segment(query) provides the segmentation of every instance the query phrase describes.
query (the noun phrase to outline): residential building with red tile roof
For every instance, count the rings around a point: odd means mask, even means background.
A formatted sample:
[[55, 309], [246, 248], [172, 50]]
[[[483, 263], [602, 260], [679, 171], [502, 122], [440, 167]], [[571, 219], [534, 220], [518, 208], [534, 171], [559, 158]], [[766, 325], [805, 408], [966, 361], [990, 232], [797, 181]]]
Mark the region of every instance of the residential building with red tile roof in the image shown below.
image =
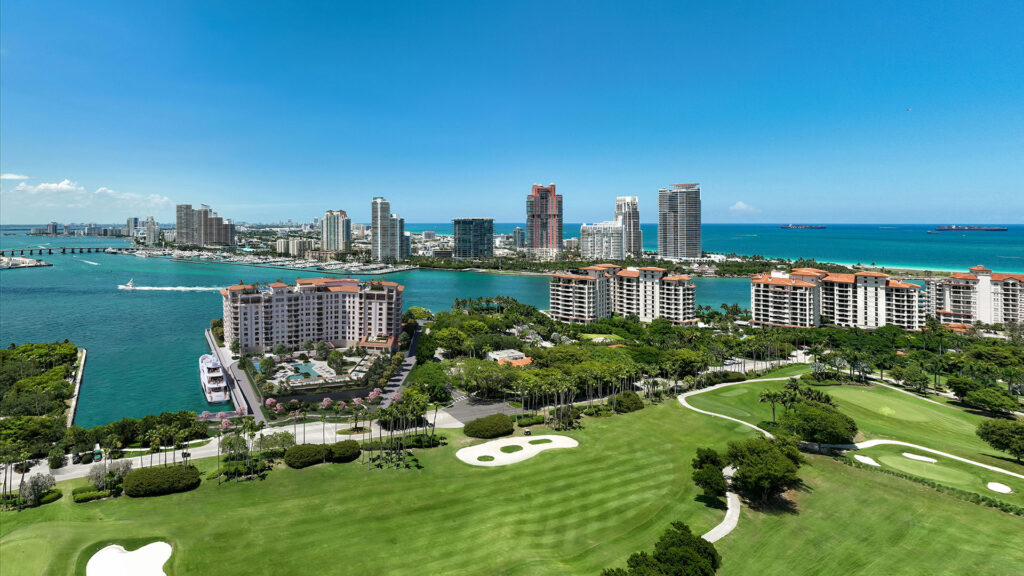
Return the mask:
[[328, 342], [339, 347], [362, 345], [378, 348], [394, 349], [401, 329], [402, 302], [404, 287], [394, 282], [377, 281], [361, 282], [357, 279], [335, 278], [299, 278], [294, 286], [279, 281], [262, 286], [247, 284], [230, 286], [220, 292], [222, 296], [225, 340], [230, 342], [237, 339], [242, 353], [257, 353], [270, 351], [279, 344], [294, 348], [307, 340]]
[[589, 323], [613, 314], [622, 316], [635, 315], [642, 321], [648, 322], [657, 318], [665, 318], [676, 324], [687, 324], [696, 322], [695, 285], [690, 277], [681, 275], [670, 275], [665, 268], [650, 267], [621, 269], [617, 266], [608, 264], [585, 267], [576, 274], [567, 273], [553, 274], [549, 290], [550, 312], [553, 319], [573, 323]]
[[1024, 322], [1024, 274], [995, 273], [986, 267], [979, 265], [969, 268], [969, 273], [955, 272], [948, 277], [929, 280], [929, 287], [934, 294], [933, 305], [935, 314], [944, 325], [970, 325], [978, 323], [992, 324], [1011, 322]]

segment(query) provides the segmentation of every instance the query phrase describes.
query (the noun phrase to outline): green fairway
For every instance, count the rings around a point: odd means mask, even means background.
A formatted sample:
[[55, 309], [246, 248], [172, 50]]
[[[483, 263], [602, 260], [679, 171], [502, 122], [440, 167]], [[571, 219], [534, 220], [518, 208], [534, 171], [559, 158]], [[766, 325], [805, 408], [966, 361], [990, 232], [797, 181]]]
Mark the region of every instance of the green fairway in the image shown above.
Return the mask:
[[[1024, 506], [1024, 480], [933, 454], [921, 452], [907, 447], [888, 445], [882, 445], [856, 451], [855, 453], [873, 458], [885, 468], [911, 475], [1014, 504], [1018, 506]], [[1008, 486], [1014, 491], [1010, 494], [1001, 494], [987, 488], [988, 482], [998, 482]], [[904, 451], [937, 459], [936, 463], [918, 461], [903, 456]], [[850, 452], [845, 455], [850, 459], [854, 453]]]
[[811, 365], [799, 363], [801, 364], [792, 364], [773, 369], [761, 376], [758, 376], [757, 379], [772, 378], [777, 378], [796, 377], [811, 371]]
[[[843, 412], [855, 420], [860, 431], [859, 439], [879, 438], [900, 440], [943, 451], [1019, 473], [1024, 473], [1024, 466], [1016, 463], [1011, 456], [995, 451], [975, 435], [975, 429], [984, 417], [958, 410], [948, 406], [935, 405], [919, 398], [881, 386], [851, 386], [816, 387], [832, 396]], [[754, 424], [771, 421], [771, 406], [758, 401], [760, 391], [767, 389], [780, 389], [785, 382], [742, 383], [690, 397], [687, 401], [694, 407], [731, 416]], [[776, 405], [776, 412], [780, 415], [784, 407]]]
[[808, 456], [809, 464], [800, 469], [807, 488], [791, 495], [796, 505], [796, 513], [779, 512], [763, 513], [744, 507], [737, 530], [716, 545], [723, 558], [720, 576], [882, 575], [1018, 575], [1024, 565], [1024, 547], [1019, 544], [1024, 519], [978, 505], [961, 501], [927, 487], [874, 471], [850, 467], [820, 456]]
[[609, 341], [621, 341], [624, 339], [620, 336], [615, 334], [579, 334], [581, 339], [589, 340], [593, 340], [597, 338], [602, 338]]
[[[719, 446], [750, 431], [734, 432], [734, 425], [695, 414], [672, 401], [623, 416], [584, 420], [585, 428], [567, 433], [581, 442], [578, 449], [549, 451], [525, 462], [503, 467], [473, 467], [457, 460], [453, 452], [471, 442], [456, 431], [445, 432], [453, 439], [447, 447], [417, 452], [423, 470], [367, 470], [356, 463], [322, 465], [300, 470], [274, 470], [265, 481], [224, 484], [206, 482], [194, 492], [144, 499], [126, 498], [75, 505], [69, 497], [39, 508], [0, 515], [0, 574], [70, 574], [83, 551], [93, 552], [97, 543], [133, 538], [167, 540], [175, 549], [167, 566], [169, 574], [292, 574], [311, 570], [355, 574], [598, 574], [605, 567], [623, 564], [630, 553], [650, 547], [671, 521], [684, 520], [699, 534], [720, 522], [725, 512], [698, 503], [689, 465], [697, 446]], [[215, 463], [203, 460], [205, 470]]]

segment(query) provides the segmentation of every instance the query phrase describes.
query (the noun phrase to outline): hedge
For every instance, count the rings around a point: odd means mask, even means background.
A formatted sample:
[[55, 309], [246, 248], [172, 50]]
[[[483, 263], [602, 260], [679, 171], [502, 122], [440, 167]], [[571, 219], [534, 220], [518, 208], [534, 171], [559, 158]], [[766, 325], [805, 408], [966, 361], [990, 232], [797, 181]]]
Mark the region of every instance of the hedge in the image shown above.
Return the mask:
[[288, 448], [285, 453], [284, 461], [287, 466], [298, 469], [306, 467], [323, 462], [325, 458], [325, 448], [323, 445], [311, 444], [300, 444]]
[[358, 442], [354, 440], [343, 440], [329, 445], [329, 451], [328, 458], [331, 462], [342, 463], [354, 461], [360, 456], [360, 447]]
[[644, 406], [642, 400], [636, 392], [630, 390], [626, 390], [612, 397], [612, 403], [616, 412], [621, 413], [626, 413], [641, 410]]
[[511, 434], [513, 431], [513, 424], [511, 419], [505, 414], [499, 413], [471, 421], [465, 425], [464, 432], [467, 436], [477, 438], [488, 439]]
[[107, 497], [111, 494], [106, 490], [92, 490], [80, 492], [76, 490], [73, 494], [73, 501], [76, 503], [82, 503]]
[[200, 485], [200, 473], [195, 466], [176, 465], [168, 467], [155, 467], [134, 469], [125, 476], [123, 485], [125, 494], [132, 497], [142, 497], [162, 495], [192, 490]]
[[516, 423], [521, 427], [526, 427], [535, 425], [539, 425], [544, 423], [544, 415], [520, 415], [516, 417]]
[[55, 488], [53, 488], [43, 495], [39, 500], [38, 505], [43, 505], [54, 502], [58, 500], [62, 497], [62, 490]]

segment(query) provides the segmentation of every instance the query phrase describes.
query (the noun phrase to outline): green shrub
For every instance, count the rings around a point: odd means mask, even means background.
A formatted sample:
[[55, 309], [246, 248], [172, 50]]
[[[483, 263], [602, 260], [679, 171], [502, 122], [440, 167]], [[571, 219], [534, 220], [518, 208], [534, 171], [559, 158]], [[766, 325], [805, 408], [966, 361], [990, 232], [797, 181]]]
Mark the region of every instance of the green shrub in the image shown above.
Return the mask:
[[176, 465], [168, 467], [152, 467], [133, 470], [125, 476], [123, 484], [125, 494], [132, 497], [144, 497], [175, 493], [191, 490], [199, 486], [200, 482], [200, 475], [198, 469], [193, 466]]
[[468, 437], [487, 439], [508, 435], [513, 432], [513, 424], [511, 418], [504, 414], [499, 413], [474, 420], [466, 424], [464, 428], [464, 432]]
[[527, 427], [535, 425], [539, 425], [544, 423], [544, 419], [543, 415], [530, 415], [520, 415], [516, 416], [516, 424], [521, 427]]
[[93, 485], [88, 483], [88, 485], [77, 487], [72, 490], [72, 496], [76, 495], [89, 492], [93, 492], [99, 490]]
[[354, 440], [346, 440], [334, 443], [329, 445], [329, 452], [328, 457], [331, 462], [342, 463], [354, 461], [359, 457], [361, 450], [358, 442]]
[[745, 373], [733, 371], [727, 371], [723, 370], [709, 373], [705, 375], [706, 384], [709, 386], [727, 382], [736, 382], [746, 380], [747, 376]]
[[300, 444], [291, 447], [286, 450], [284, 458], [285, 464], [292, 468], [299, 469], [323, 462], [325, 458], [325, 448], [323, 445], [309, 444]]
[[62, 496], [62, 490], [55, 488], [49, 491], [40, 498], [38, 505], [44, 505], [59, 500]]
[[612, 397], [612, 402], [617, 413], [626, 413], [639, 410], [644, 407], [643, 402], [639, 395], [635, 392], [630, 390], [626, 390]]
[[109, 497], [110, 492], [105, 490], [92, 490], [78, 493], [73, 493], [73, 501], [76, 503], [82, 503], [104, 498]]
[[48, 454], [48, 461], [50, 469], [58, 469], [62, 467], [66, 464], [66, 456], [63, 450], [58, 447], [53, 447]]

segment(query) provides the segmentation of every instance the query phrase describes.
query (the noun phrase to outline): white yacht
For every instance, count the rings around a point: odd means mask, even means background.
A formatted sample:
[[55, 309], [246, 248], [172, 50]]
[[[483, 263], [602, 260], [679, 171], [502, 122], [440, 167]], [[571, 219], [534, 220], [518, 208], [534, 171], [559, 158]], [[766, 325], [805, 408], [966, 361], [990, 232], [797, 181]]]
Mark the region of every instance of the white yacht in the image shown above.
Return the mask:
[[199, 366], [200, 378], [204, 393], [208, 402], [213, 403], [228, 402], [230, 398], [227, 385], [221, 364], [212, 354], [207, 354], [200, 357], [199, 362]]
[[125, 290], [134, 290], [135, 288], [134, 282], [133, 278], [129, 280], [127, 284], [119, 285], [118, 284], [118, 289]]

